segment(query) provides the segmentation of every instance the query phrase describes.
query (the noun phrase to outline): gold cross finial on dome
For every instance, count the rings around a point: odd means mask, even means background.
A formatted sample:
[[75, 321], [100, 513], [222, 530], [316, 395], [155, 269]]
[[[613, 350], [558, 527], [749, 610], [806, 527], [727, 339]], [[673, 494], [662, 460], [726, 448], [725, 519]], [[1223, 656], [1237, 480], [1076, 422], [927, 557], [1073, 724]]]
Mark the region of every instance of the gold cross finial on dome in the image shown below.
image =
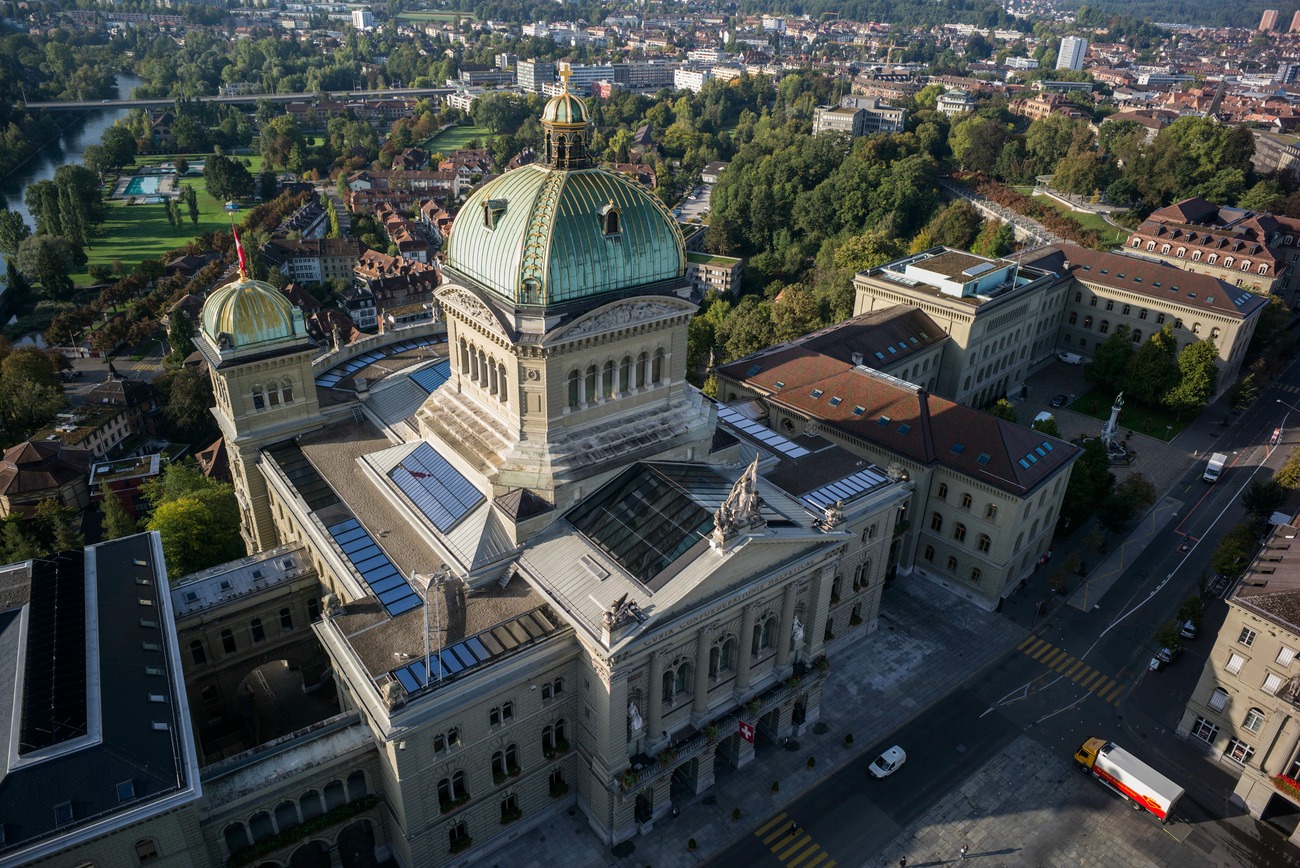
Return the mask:
[[559, 74], [563, 81], [564, 90], [567, 92], [569, 88], [569, 80], [572, 74], [570, 64], [567, 62], [563, 64]]

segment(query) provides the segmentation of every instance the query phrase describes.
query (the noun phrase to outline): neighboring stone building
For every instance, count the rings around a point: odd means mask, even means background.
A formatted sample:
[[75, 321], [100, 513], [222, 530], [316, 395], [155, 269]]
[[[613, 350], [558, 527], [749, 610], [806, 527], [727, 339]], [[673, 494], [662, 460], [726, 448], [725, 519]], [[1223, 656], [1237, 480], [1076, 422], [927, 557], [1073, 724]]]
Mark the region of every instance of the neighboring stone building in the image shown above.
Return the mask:
[[818, 106], [815, 112], [814, 134], [829, 131], [843, 132], [853, 137], [884, 132], [902, 132], [906, 122], [906, 109], [890, 107], [877, 97], [845, 95], [837, 106]]
[[1228, 601], [1228, 613], [1177, 729], [1179, 736], [1204, 743], [1223, 766], [1240, 776], [1232, 799], [1244, 804], [1252, 816], [1267, 821], [1289, 833], [1293, 844], [1300, 840], [1294, 818], [1300, 811], [1300, 678], [1296, 661], [1300, 645], [1300, 550], [1294, 553], [1300, 528], [1285, 523], [1276, 527]]
[[272, 239], [263, 245], [262, 250], [268, 265], [279, 267], [292, 282], [321, 284], [330, 279], [351, 280], [353, 264], [365, 249], [360, 241], [354, 238], [322, 238], [310, 240], [294, 241], [286, 239]]
[[0, 519], [14, 513], [31, 513], [43, 500], [55, 499], [68, 506], [83, 510], [89, 503], [87, 476], [92, 457], [88, 450], [65, 445], [57, 439], [28, 441], [6, 449], [0, 462]]
[[1120, 324], [1129, 326], [1136, 345], [1170, 322], [1180, 350], [1195, 340], [1213, 340], [1219, 352], [1218, 388], [1221, 393], [1236, 381], [1245, 354], [1267, 299], [1207, 275], [1185, 272], [1161, 263], [1115, 253], [1105, 253], [1072, 245], [1062, 245], [1029, 252], [1020, 257], [1026, 266], [1051, 271], [1061, 276], [1057, 286], [1066, 288], [1065, 321], [1059, 326], [1058, 350], [1088, 356]]
[[89, 481], [90, 494], [93, 502], [101, 503], [103, 499], [100, 489], [105, 484], [120, 501], [129, 515], [138, 519], [145, 515], [148, 506], [143, 497], [142, 487], [151, 480], [157, 478], [163, 469], [162, 456], [156, 453], [148, 455], [96, 463], [91, 466]]
[[698, 293], [702, 294], [711, 289], [728, 294], [736, 293], [740, 289], [743, 260], [733, 257], [691, 252], [687, 254], [687, 264], [686, 277]]
[[[797, 340], [743, 358], [718, 369], [718, 395], [735, 409], [789, 438], [811, 431], [883, 467], [889, 467], [909, 478], [915, 488], [904, 530], [890, 551], [890, 565], [903, 574], [917, 572], [990, 609], [1032, 571], [1038, 559], [1048, 549], [1073, 463], [1081, 452], [1076, 446], [939, 397], [920, 384], [935, 383], [942, 354], [955, 348], [923, 311], [898, 306], [879, 313], [858, 317]], [[875, 368], [886, 364], [895, 372], [892, 376]]]
[[862, 272], [855, 277], [855, 314], [881, 311], [900, 304], [920, 308], [951, 338], [951, 345], [945, 348], [937, 377], [921, 378], [934, 392], [968, 406], [981, 407], [1000, 397], [1020, 391], [1027, 376], [1055, 356], [1057, 331], [1067, 294], [1049, 269], [1026, 268], [1009, 259], [993, 260], [960, 251], [939, 247]]
[[937, 109], [950, 118], [974, 110], [977, 104], [976, 100], [968, 91], [961, 89], [952, 89], [939, 96], [937, 102]]
[[1184, 270], [1208, 275], [1230, 284], [1259, 293], [1280, 295], [1294, 307], [1296, 278], [1288, 273], [1289, 265], [1300, 251], [1300, 220], [1217, 206], [1199, 197], [1194, 197], [1154, 211], [1127, 240], [1125, 249], [1143, 256], [1155, 258]]

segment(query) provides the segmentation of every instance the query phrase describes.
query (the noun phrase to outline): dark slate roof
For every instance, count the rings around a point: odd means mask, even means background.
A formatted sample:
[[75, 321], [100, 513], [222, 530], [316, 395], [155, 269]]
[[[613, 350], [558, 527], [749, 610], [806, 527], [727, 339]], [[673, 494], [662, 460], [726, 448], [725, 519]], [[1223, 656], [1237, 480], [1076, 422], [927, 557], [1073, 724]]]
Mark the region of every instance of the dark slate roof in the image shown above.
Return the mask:
[[0, 820], [4, 828], [0, 866], [24, 864], [199, 798], [198, 767], [185, 700], [183, 678], [161, 548], [156, 534], [139, 534], [0, 571], [0, 629]]
[[1219, 314], [1244, 319], [1256, 313], [1268, 303], [1266, 298], [1208, 275], [1189, 272], [1165, 263], [1122, 254], [1097, 251], [1070, 244], [1062, 244], [1038, 249], [1023, 255], [1022, 264], [1070, 276], [1080, 280], [1148, 297], [1155, 303], [1181, 306], [1190, 310], [1212, 311]]
[[88, 450], [64, 445], [61, 441], [42, 441], [29, 441], [16, 445], [5, 451], [0, 463], [0, 494], [11, 496], [23, 493], [53, 489], [87, 475], [92, 455]]

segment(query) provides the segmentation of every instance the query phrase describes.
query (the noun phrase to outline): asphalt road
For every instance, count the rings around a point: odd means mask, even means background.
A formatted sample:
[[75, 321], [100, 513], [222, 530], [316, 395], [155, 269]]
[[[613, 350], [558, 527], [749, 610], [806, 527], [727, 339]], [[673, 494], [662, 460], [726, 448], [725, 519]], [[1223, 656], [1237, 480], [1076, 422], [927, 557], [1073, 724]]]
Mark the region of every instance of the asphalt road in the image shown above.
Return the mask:
[[[1087, 737], [1110, 737], [1184, 786], [1188, 793], [1175, 813], [1185, 838], [1193, 829], [1249, 865], [1298, 865], [1296, 851], [1271, 828], [1243, 817], [1226, 802], [1235, 777], [1206, 763], [1193, 747], [1172, 735], [1227, 609], [1221, 599], [1210, 602], [1200, 636], [1188, 643], [1182, 658], [1160, 673], [1146, 668], [1157, 647], [1152, 635], [1160, 623], [1173, 618], [1185, 597], [1199, 592], [1199, 581], [1210, 574], [1209, 561], [1220, 538], [1244, 517], [1238, 498], [1248, 482], [1281, 466], [1292, 445], [1300, 442], [1300, 430], [1270, 451], [1265, 444], [1286, 410], [1275, 402], [1298, 397], [1282, 387], [1300, 383], [1300, 371], [1293, 367], [1216, 440], [1215, 450], [1231, 453], [1231, 466], [1214, 486], [1200, 481], [1205, 456], [1196, 457], [1171, 491], [1186, 506], [1089, 613], [1063, 605], [1022, 643], [901, 727], [882, 744], [875, 745], [787, 807], [786, 813], [839, 865], [862, 864], [1024, 732], [1062, 757], [1071, 755]], [[783, 864], [764, 839], [781, 827], [761, 835], [747, 833], [708, 862], [717, 866]], [[909, 752], [905, 766], [883, 782], [871, 779], [865, 767], [881, 750], [897, 742]], [[1130, 809], [1117, 797], [1112, 810]]]

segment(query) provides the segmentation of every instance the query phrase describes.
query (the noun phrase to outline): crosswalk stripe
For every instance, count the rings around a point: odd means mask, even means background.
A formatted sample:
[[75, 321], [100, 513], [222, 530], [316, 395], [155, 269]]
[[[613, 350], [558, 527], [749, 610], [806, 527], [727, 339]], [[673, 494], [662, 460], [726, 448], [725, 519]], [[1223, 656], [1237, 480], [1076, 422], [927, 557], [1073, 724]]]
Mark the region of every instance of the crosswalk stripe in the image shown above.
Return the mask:
[[835, 860], [831, 860], [824, 865], [823, 868], [835, 868], [836, 864], [837, 864]]
[[[828, 854], [824, 851], [822, 851], [813, 859], [806, 864], [803, 868], [814, 868], [825, 859], [827, 858]], [[823, 867], [826, 868], [833, 868], [834, 864], [835, 864], [833, 860]]]
[[774, 826], [780, 822], [786, 819], [788, 815], [784, 812], [782, 812], [755, 831], [754, 835], [761, 837]]
[[1025, 654], [1032, 656], [1041, 646], [1046, 644], [1045, 641], [1040, 638], [1034, 638], [1033, 643], [1028, 647], [1023, 649]]
[[1059, 673], [1064, 673], [1071, 664], [1075, 662], [1074, 658], [1068, 655], [1067, 655], [1065, 659], [1054, 668]]
[[1018, 647], [1018, 650], [1024, 651], [1029, 646], [1036, 641], [1041, 641], [1035, 636], [1031, 634], [1022, 641]]
[[1087, 690], [1091, 690], [1094, 683], [1095, 683], [1100, 679], [1104, 679], [1103, 674], [1099, 671], [1094, 671], [1093, 675], [1081, 683], [1082, 687]]
[[[803, 853], [792, 860], [786, 863], [787, 868], [797, 868], [802, 862], [810, 857], [815, 853], [819, 852], [819, 846], [814, 844]], [[825, 854], [823, 851], [822, 858], [825, 858]]]
[[1052, 667], [1061, 659], [1066, 656], [1066, 652], [1062, 649], [1057, 648], [1052, 654], [1047, 656], [1041, 662], [1048, 667]]
[[1048, 652], [1055, 649], [1051, 644], [1045, 643], [1044, 646], [1035, 653], [1031, 655], [1035, 660], [1040, 660], [1043, 655]]
[[[783, 861], [791, 856], [797, 851], [802, 849], [811, 842], [811, 836], [805, 835], [782, 852], [779, 852], [777, 847], [772, 848], [774, 853], [776, 853], [778, 858]], [[812, 846], [816, 848], [816, 843]]]
[[1076, 674], [1072, 674], [1072, 679], [1077, 683], [1094, 671], [1090, 665], [1084, 664], [1080, 670]]
[[779, 825], [774, 831], [770, 831], [762, 840], [765, 845], [771, 846], [779, 839], [787, 836], [789, 831], [788, 825]]
[[1085, 666], [1082, 661], [1075, 661], [1074, 665], [1070, 669], [1066, 674], [1068, 678], [1069, 677], [1073, 678], [1076, 672], [1080, 670], [1080, 668]]
[[1107, 677], [1104, 677], [1095, 684], [1091, 691], [1100, 696], [1103, 695], [1105, 691], [1115, 684], [1115, 682]]
[[1107, 695], [1102, 698], [1107, 702], [1113, 702], [1122, 691], [1123, 685], [1119, 683], [1116, 683], [1115, 688]]

